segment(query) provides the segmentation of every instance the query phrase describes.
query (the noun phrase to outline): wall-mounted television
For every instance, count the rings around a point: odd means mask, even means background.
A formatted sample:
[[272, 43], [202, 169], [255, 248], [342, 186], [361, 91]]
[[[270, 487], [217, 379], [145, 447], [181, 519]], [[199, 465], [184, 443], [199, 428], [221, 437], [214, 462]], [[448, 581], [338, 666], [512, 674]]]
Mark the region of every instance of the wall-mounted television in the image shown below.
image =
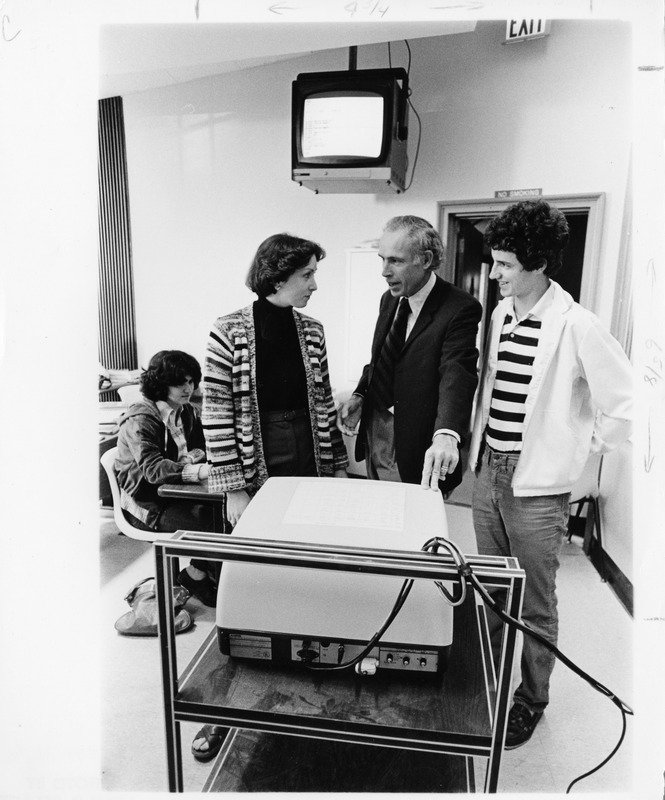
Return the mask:
[[292, 180], [318, 193], [371, 193], [404, 191], [407, 165], [408, 76], [403, 68], [301, 73], [292, 84]]

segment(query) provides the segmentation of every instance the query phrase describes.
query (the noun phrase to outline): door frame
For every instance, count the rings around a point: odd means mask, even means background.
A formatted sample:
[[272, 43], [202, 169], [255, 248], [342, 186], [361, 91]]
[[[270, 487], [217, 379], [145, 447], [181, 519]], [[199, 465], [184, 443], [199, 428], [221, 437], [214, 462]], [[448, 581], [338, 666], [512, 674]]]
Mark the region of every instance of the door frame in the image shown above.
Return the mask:
[[[588, 219], [583, 260], [582, 278], [580, 290], [580, 305], [592, 311], [597, 312], [596, 304], [604, 214], [605, 192], [564, 195], [545, 195], [527, 199], [542, 199], [554, 205], [563, 212], [584, 211], [588, 213]], [[500, 214], [506, 207], [520, 201], [518, 197], [510, 198], [491, 198], [464, 200], [437, 201], [438, 210], [439, 230], [447, 255], [442, 266], [437, 271], [446, 280], [455, 284], [454, 266], [458, 228], [457, 220], [471, 218], [489, 218]]]

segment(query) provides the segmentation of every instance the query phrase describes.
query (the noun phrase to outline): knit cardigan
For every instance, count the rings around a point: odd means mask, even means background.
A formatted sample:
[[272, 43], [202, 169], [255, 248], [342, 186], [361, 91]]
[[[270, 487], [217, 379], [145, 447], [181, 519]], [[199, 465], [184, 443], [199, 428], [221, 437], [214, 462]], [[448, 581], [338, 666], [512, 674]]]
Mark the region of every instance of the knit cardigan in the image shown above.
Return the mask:
[[[253, 314], [253, 305], [217, 319], [209, 336], [201, 385], [203, 396], [202, 422], [206, 441], [207, 457], [210, 468], [208, 482], [210, 491], [221, 492], [244, 489], [253, 495], [268, 478], [265, 455], [261, 433], [256, 374], [256, 335]], [[319, 321], [293, 310], [305, 371], [315, 459], [319, 476], [333, 477], [335, 470], [347, 468], [348, 458], [341, 434], [336, 427], [336, 411], [330, 385], [323, 327]]]

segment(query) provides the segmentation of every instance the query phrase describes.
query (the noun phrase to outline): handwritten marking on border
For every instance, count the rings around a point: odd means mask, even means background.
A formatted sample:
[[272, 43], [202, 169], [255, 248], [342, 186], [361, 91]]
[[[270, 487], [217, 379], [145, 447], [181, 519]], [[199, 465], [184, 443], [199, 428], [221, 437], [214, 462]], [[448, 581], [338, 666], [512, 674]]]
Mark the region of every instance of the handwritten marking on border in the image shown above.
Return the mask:
[[301, 8], [297, 6], [290, 6], [278, 3], [277, 4], [271, 5], [268, 9], [270, 12], [281, 15], [285, 12], [290, 11], [297, 11]]
[[[640, 368], [643, 383], [647, 384], [649, 395], [647, 399], [646, 440], [643, 456], [643, 471], [648, 474], [652, 471], [657, 455], [657, 443], [654, 439], [652, 427], [656, 396], [662, 391], [665, 362], [665, 350], [656, 335], [649, 335], [644, 340], [644, 348]], [[650, 258], [647, 263], [645, 271], [646, 287], [653, 303], [659, 295], [659, 279], [655, 258]], [[651, 315], [654, 319], [658, 309], [653, 309]]]
[[370, 16], [377, 15], [383, 17], [390, 8], [390, 4], [384, 4], [382, 7], [380, 0], [376, 0], [376, 2], [366, 1], [362, 2], [352, 2], [348, 3], [344, 6], [344, 10], [348, 12], [353, 18], [358, 12], [362, 13], [366, 16]]
[[21, 28], [12, 36], [9, 35], [7, 29], [11, 22], [9, 15], [5, 14], [2, 17], [2, 37], [5, 42], [10, 42], [17, 38], [17, 37], [21, 32]]
[[453, 2], [429, 6], [430, 10], [442, 10], [446, 11], [462, 9], [469, 11], [483, 9], [486, 3], [482, 2], [474, 2], [474, 0], [467, 0], [461, 3], [457, 2]]
[[647, 423], [647, 450], [644, 457], [644, 466], [645, 472], [649, 473], [653, 465], [654, 459], [651, 450], [651, 417], [650, 414]]

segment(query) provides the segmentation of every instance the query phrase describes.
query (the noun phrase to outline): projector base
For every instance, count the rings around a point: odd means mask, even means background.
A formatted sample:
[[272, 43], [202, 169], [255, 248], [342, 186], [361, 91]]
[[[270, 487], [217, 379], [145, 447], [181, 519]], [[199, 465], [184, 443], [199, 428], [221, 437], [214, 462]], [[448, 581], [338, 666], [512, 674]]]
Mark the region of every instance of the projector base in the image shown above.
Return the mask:
[[[361, 653], [367, 643], [300, 637], [284, 634], [233, 631], [217, 628], [220, 652], [233, 658], [268, 661], [281, 666], [303, 666], [320, 664], [332, 666], [348, 662]], [[368, 653], [366, 657], [375, 660], [377, 671], [397, 671], [401, 673], [439, 675], [444, 672], [447, 665], [450, 646], [434, 647], [381, 642]]]

